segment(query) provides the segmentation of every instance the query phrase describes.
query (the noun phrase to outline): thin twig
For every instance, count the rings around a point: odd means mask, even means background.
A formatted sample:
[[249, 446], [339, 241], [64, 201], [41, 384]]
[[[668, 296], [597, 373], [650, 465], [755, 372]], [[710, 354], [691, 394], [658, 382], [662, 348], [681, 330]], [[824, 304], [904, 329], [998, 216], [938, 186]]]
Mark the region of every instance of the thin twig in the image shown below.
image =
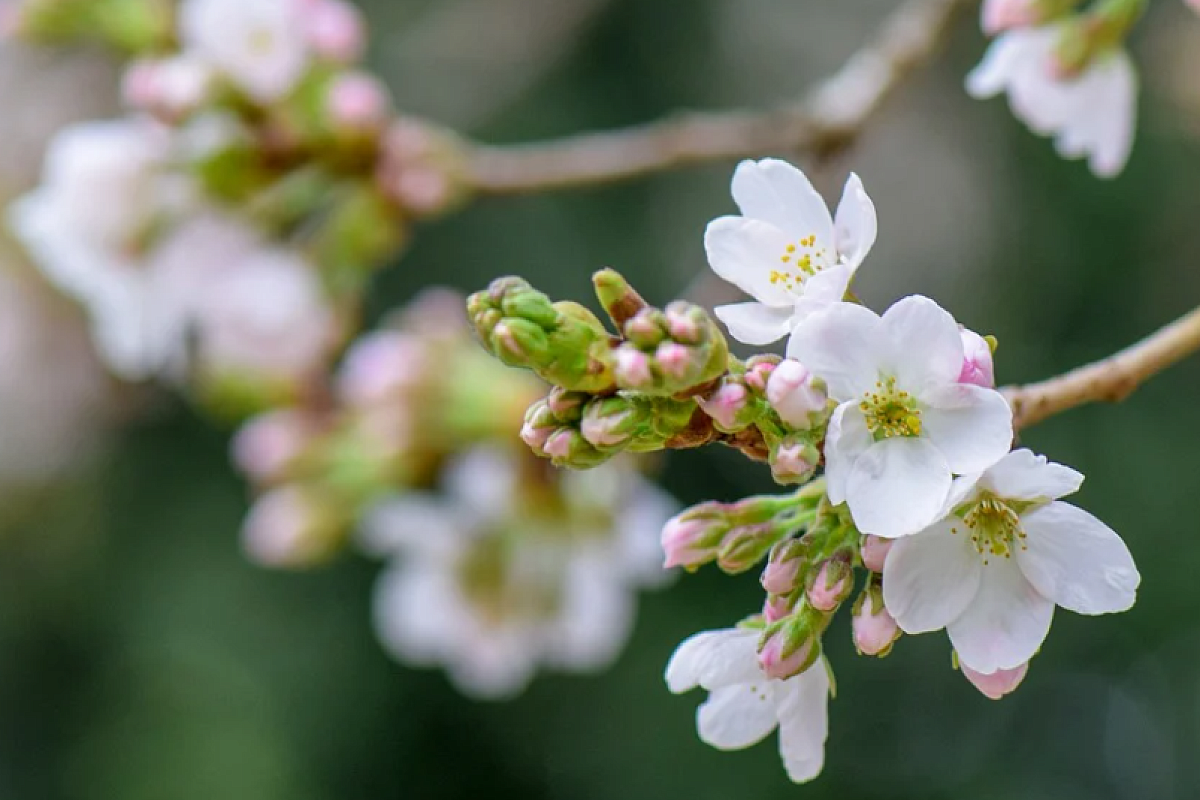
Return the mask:
[[972, 4], [974, 0], [906, 0], [886, 19], [875, 39], [853, 56], [838, 71], [811, 90], [799, 103], [768, 111], [738, 111], [685, 114], [636, 127], [573, 136], [557, 140], [505, 146], [477, 146], [469, 155], [468, 170], [476, 190], [486, 194], [523, 193], [622, 180], [692, 163], [746, 157], [776, 151], [801, 149], [820, 154], [838, 150], [852, 140], [890, 93], [936, 50], [956, 11]]
[[1200, 349], [1200, 308], [1197, 308], [1146, 338], [1105, 359], [1077, 368], [1060, 376], [1029, 385], [1007, 387], [1002, 390], [1014, 411], [1014, 428], [1022, 428], [1030, 426], [1059, 413], [1087, 403], [1099, 401], [1116, 402], [1124, 399], [1147, 379]]

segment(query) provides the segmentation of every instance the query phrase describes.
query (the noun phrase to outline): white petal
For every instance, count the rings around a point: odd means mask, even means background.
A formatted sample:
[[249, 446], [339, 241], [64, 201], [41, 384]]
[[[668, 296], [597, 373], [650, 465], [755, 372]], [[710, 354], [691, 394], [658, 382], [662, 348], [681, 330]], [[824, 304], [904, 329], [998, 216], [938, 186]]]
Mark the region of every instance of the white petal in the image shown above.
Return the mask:
[[373, 612], [377, 635], [390, 654], [403, 663], [415, 666], [429, 666], [444, 658], [452, 640], [462, 630], [461, 598], [455, 587], [452, 574], [429, 563], [411, 563], [385, 570], [375, 586]]
[[626, 480], [627, 487], [623, 496], [615, 527], [618, 538], [618, 556], [621, 567], [628, 580], [635, 585], [650, 587], [663, 586], [676, 576], [676, 572], [662, 568], [663, 554], [661, 543], [661, 531], [668, 520], [680, 511], [680, 504], [675, 498], [652, 483], [630, 474]]
[[517, 468], [518, 462], [512, 451], [500, 446], [480, 445], [471, 448], [455, 458], [444, 468], [443, 487], [447, 495], [455, 501], [466, 515], [474, 515], [483, 519], [491, 519], [504, 514], [512, 507], [513, 499], [516, 495]]
[[1103, 71], [1101, 78], [1105, 83], [1103, 96], [1099, 102], [1103, 111], [1095, 124], [1097, 128], [1089, 164], [1093, 172], [1099, 177], [1113, 177], [1123, 170], [1131, 151], [1135, 132], [1138, 83], [1134, 66], [1127, 54], [1121, 52], [1094, 68]]
[[771, 307], [758, 302], [747, 302], [716, 307], [713, 312], [727, 327], [731, 336], [735, 339], [746, 344], [760, 346], [777, 341], [790, 333], [793, 310], [789, 307]]
[[788, 343], [787, 356], [798, 360], [827, 383], [830, 396], [839, 402], [854, 399], [874, 387], [879, 375], [877, 357], [880, 318], [868, 309], [853, 303], [836, 303], [809, 316], [796, 326]]
[[1013, 437], [1012, 412], [1003, 396], [997, 391], [969, 384], [951, 384], [927, 390], [920, 395], [922, 432], [942, 453], [952, 472], [959, 474], [982, 472], [995, 464], [1009, 452]]
[[466, 535], [463, 521], [450, 505], [436, 495], [413, 492], [374, 503], [365, 513], [356, 538], [357, 542], [366, 553], [378, 557], [414, 553], [447, 555], [456, 551]]
[[801, 675], [785, 681], [776, 691], [778, 706], [780, 752], [790, 779], [798, 784], [816, 778], [823, 766], [825, 742], [828, 734], [828, 702], [830, 690], [830, 679], [824, 659], [820, 659]]
[[969, 532], [956, 516], [939, 522], [917, 534], [901, 538], [889, 550], [883, 571], [883, 593], [885, 606], [902, 630], [910, 634], [925, 633], [943, 628], [960, 616], [977, 594], [983, 568], [982, 560], [971, 541]]
[[1040, 593], [1064, 608], [1082, 614], [1098, 614], [1125, 611], [1134, 604], [1140, 576], [1128, 549], [1118, 534], [1091, 514], [1067, 503], [1053, 502], [1022, 516], [1028, 549], [1017, 552], [1018, 563], [1029, 581]]
[[550, 639], [549, 659], [553, 664], [576, 671], [593, 671], [610, 666], [627, 640], [634, 621], [634, 590], [624, 584], [610, 563], [595, 553], [575, 557], [568, 566], [564, 579], [565, 593]]
[[1007, 33], [997, 38], [989, 47], [980, 63], [966, 77], [966, 88], [969, 94], [976, 98], [985, 98], [993, 96], [1004, 90], [1008, 84], [1013, 68], [1019, 61], [1022, 55], [1023, 46], [1019, 38]]
[[855, 461], [846, 482], [846, 500], [855, 523], [861, 532], [888, 538], [894, 538], [919, 532], [936, 520], [943, 507], [951, 485], [950, 470], [940, 452], [927, 439], [898, 437], [875, 443]]
[[741, 629], [724, 629], [698, 633], [681, 643], [672, 656], [666, 668], [666, 681], [671, 692], [679, 694], [700, 685], [709, 690], [739, 683], [747, 683], [764, 679], [757, 662], [758, 632]]
[[835, 233], [837, 250], [845, 264], [853, 270], [861, 264], [875, 242], [877, 234], [877, 224], [876, 211], [857, 174], [851, 173], [846, 183], [835, 217]]
[[460, 692], [472, 698], [483, 700], [500, 700], [512, 698], [524, 690], [535, 674], [537, 650], [531, 631], [519, 628], [490, 628], [474, 633], [469, 641], [447, 666], [448, 675]]
[[777, 723], [774, 689], [764, 676], [760, 682], [753, 684], [740, 684], [716, 689], [697, 711], [697, 728], [702, 741], [721, 750], [734, 750], [744, 748], [759, 742], [774, 729]]
[[832, 250], [834, 244], [833, 223], [824, 200], [815, 190], [803, 172], [787, 162], [776, 159], [763, 159], [757, 162], [748, 160], [739, 163], [732, 181], [732, 195], [744, 216], [769, 223], [787, 234], [789, 239], [797, 240], [812, 235], [816, 236], [817, 247]]
[[1058, 499], [1078, 491], [1084, 479], [1082, 474], [1066, 466], [1048, 461], [1045, 456], [1036, 455], [1027, 449], [1023, 448], [1011, 452], [986, 471], [982, 478], [982, 483], [999, 497], [1026, 501]]
[[880, 335], [887, 347], [888, 371], [902, 387], [916, 394], [931, 386], [955, 382], [962, 369], [964, 353], [959, 327], [952, 316], [929, 298], [914, 295], [897, 301], [881, 317]]
[[832, 503], [840, 504], [846, 501], [846, 483], [853, 465], [857, 458], [872, 445], [873, 440], [867, 428], [865, 418], [854, 401], [840, 404], [832, 415], [826, 434], [825, 455], [825, 473], [827, 485], [827, 495]]
[[1013, 669], [1033, 657], [1048, 633], [1055, 604], [1039, 593], [1026, 579], [1017, 564], [1008, 559], [993, 558], [990, 564], [983, 567], [979, 591], [962, 615], [947, 626], [950, 639], [962, 662], [978, 672], [989, 674], [1000, 669]]
[[804, 294], [801, 303], [805, 300], [827, 303], [839, 302], [843, 300], [854, 272], [848, 265], [842, 264], [818, 272], [807, 279], [804, 284]]
[[771, 224], [757, 219], [727, 216], [714, 220], [707, 226], [704, 239], [708, 262], [716, 274], [761, 302], [773, 306], [790, 308], [795, 297], [782, 280], [778, 279], [778, 274], [788, 270], [788, 265], [780, 260], [791, 240], [780, 229]]

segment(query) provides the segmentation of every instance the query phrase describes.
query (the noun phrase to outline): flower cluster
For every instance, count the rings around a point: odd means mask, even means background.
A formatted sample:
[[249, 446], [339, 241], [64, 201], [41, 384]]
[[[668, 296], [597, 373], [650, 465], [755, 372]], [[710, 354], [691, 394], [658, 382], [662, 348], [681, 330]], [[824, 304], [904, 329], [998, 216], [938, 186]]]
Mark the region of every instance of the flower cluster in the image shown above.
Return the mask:
[[[997, 699], [1017, 687], [1047, 635], [1055, 605], [1084, 615], [1124, 611], [1133, 605], [1140, 576], [1122, 539], [1098, 519], [1060, 499], [1079, 490], [1082, 475], [1023, 449], [1012, 450], [1013, 413], [994, 383], [994, 339], [977, 335], [928, 298], [911, 295], [878, 315], [853, 299], [848, 284], [876, 240], [876, 211], [857, 176], [851, 176], [834, 217], [802, 172], [783, 161], [742, 162], [733, 176], [733, 194], [742, 215], [712, 221], [704, 239], [712, 268], [755, 300], [715, 310], [735, 338], [752, 345], [787, 337], [787, 359], [762, 354], [743, 361], [729, 354], [701, 310], [687, 309], [690, 326], [664, 327], [660, 337], [703, 331], [708, 346], [678, 356], [680, 380], [664, 386], [621, 368], [625, 352], [643, 352], [641, 319], [658, 314], [679, 318], [680, 306], [654, 311], [610, 271], [597, 274], [597, 293], [619, 330], [614, 336], [574, 303], [552, 303], [517, 279], [501, 279], [469, 301], [473, 320], [484, 344], [506, 362], [534, 369], [557, 387], [529, 410], [523, 435], [535, 452], [566, 466], [590, 468], [618, 451], [692, 447], [719, 441], [771, 466], [776, 482], [799, 485], [791, 494], [698, 505], [674, 517], [662, 531], [666, 565], [694, 569], [711, 562], [732, 575], [763, 562], [764, 606], [731, 629], [699, 633], [680, 645], [667, 668], [668, 687], [677, 693], [699, 686], [711, 692], [696, 718], [701, 739], [721, 749], [745, 748], [777, 729], [787, 775], [799, 782], [816, 777], [823, 763], [832, 667], [823, 655], [822, 638], [838, 609], [855, 595], [856, 573], [867, 575], [851, 603], [853, 640], [861, 655], [886, 656], [901, 635], [946, 630], [960, 671], [985, 695]], [[649, 361], [649, 375], [674, 361], [659, 339]]]
[[[402, 246], [409, 221], [447, 209], [456, 197], [456, 146], [452, 137], [394, 114], [382, 83], [356, 66], [363, 49], [363, 26], [355, 8], [342, 0], [184, 0], [166, 11], [159, 0], [95, 1], [84, 5], [100, 20], [92, 35], [173, 19], [172, 25], [133, 48], [122, 86], [128, 116], [64, 128], [49, 146], [41, 184], [12, 207], [9, 220], [22, 243], [51, 282], [87, 307], [97, 349], [114, 373], [127, 380], [161, 377], [223, 413], [241, 414], [302, 396], [321, 380], [355, 324], [362, 292], [374, 269]], [[49, 38], [77, 17], [47, 4], [30, 2], [17, 7], [17, 28]]]
[[981, 14], [984, 33], [997, 37], [976, 69], [967, 78], [967, 90], [975, 97], [984, 98], [1007, 92], [1012, 111], [1039, 135], [1053, 136], [1059, 153], [1066, 158], [1087, 158], [1092, 171], [1100, 177], [1113, 177], [1123, 169], [1131, 151], [1136, 123], [1137, 79], [1135, 67], [1122, 46], [1126, 35], [1143, 10], [1146, 0], [1113, 0], [1098, 2], [1084, 12], [1076, 12], [1076, 0], [985, 0]]

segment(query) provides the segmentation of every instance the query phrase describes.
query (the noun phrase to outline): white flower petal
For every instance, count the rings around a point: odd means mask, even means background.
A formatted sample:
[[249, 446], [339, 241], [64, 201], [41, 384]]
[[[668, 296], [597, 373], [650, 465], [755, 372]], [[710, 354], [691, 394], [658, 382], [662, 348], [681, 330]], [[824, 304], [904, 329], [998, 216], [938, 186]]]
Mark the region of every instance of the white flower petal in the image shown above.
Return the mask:
[[928, 386], [955, 382], [961, 371], [964, 357], [964, 351], [959, 328], [953, 317], [935, 302], [923, 296], [915, 295], [898, 300], [881, 316], [880, 337], [887, 344], [887, 372], [896, 377], [900, 386], [917, 395]]
[[852, 270], [856, 269], [862, 262], [874, 244], [877, 234], [877, 221], [875, 207], [866, 192], [859, 177], [852, 172], [845, 185], [842, 197], [836, 212], [835, 223], [836, 247], [844, 263]]
[[707, 701], [700, 706], [697, 712], [697, 727], [701, 740], [713, 747], [723, 750], [741, 749], [759, 742], [775, 728], [777, 721], [774, 690], [764, 675], [762, 680], [754, 684], [740, 684], [724, 687], [713, 691]]
[[872, 445], [873, 440], [867, 428], [865, 418], [855, 402], [846, 402], [836, 408], [832, 416], [826, 433], [825, 456], [825, 472], [828, 497], [833, 504], [845, 503], [847, 478], [856, 459]]
[[981, 99], [994, 96], [1006, 89], [1014, 66], [1018, 64], [1023, 54], [1024, 47], [1021, 39], [1007, 33], [997, 38], [989, 47], [980, 63], [966, 77], [966, 89], [971, 96]]
[[1084, 479], [1084, 475], [1069, 467], [1048, 461], [1045, 456], [1037, 455], [1022, 447], [1009, 453], [985, 472], [981, 482], [996, 495], [1003, 498], [1026, 501], [1058, 499], [1077, 492]]
[[399, 554], [420, 554], [448, 556], [457, 551], [468, 534], [465, 528], [465, 522], [452, 505], [435, 495], [414, 492], [376, 502], [366, 512], [356, 537], [357, 543], [369, 556], [384, 557]]
[[846, 500], [855, 523], [861, 532], [888, 538], [894, 538], [919, 532], [936, 520], [943, 507], [951, 485], [951, 474], [945, 460], [935, 446], [925, 439], [898, 437], [876, 442], [854, 462], [846, 482]]
[[1094, 123], [1096, 127], [1089, 164], [1094, 174], [1100, 177], [1112, 177], [1121, 172], [1129, 158], [1135, 133], [1138, 83], [1135, 69], [1128, 55], [1122, 50], [1092, 68], [1099, 72], [1098, 79], [1104, 81], [1104, 90], [1098, 102], [1103, 111]]
[[1053, 502], [1022, 516], [1027, 549], [1018, 551], [1017, 560], [1027, 579], [1040, 593], [1064, 608], [1082, 614], [1099, 614], [1125, 611], [1134, 605], [1140, 576], [1128, 549], [1118, 534], [1091, 514], [1067, 503]]
[[480, 519], [494, 519], [510, 512], [517, 489], [518, 462], [512, 451], [502, 447], [481, 445], [473, 447], [447, 464], [444, 471], [443, 486], [445, 493], [454, 499], [466, 516], [473, 516]]
[[788, 357], [797, 359], [816, 375], [827, 383], [830, 396], [840, 402], [859, 398], [861, 394], [873, 388], [879, 376], [876, 352], [879, 339], [880, 318], [869, 310], [857, 304], [839, 302], [810, 315], [794, 328], [787, 350]]
[[537, 652], [535, 638], [530, 630], [518, 628], [490, 629], [474, 632], [459, 651], [447, 665], [448, 676], [461, 693], [470, 697], [482, 700], [500, 700], [512, 698], [524, 690], [535, 674]]
[[772, 306], [790, 308], [796, 298], [779, 276], [788, 266], [780, 261], [791, 241], [778, 227], [758, 219], [727, 216], [711, 221], [706, 229], [704, 242], [709, 264], [717, 275], [763, 303]]
[[666, 668], [666, 681], [671, 692], [679, 694], [700, 685], [709, 690], [740, 683], [747, 683], [765, 679], [757, 663], [758, 632], [741, 629], [724, 629], [698, 633], [681, 643], [672, 656]]
[[911, 635], [942, 629], [960, 616], [975, 597], [979, 588], [983, 566], [981, 557], [971, 542], [970, 533], [956, 516], [938, 522], [921, 532], [901, 539], [892, 546], [886, 558], [883, 575], [883, 593], [885, 606], [902, 630]]
[[1009, 452], [1013, 437], [1012, 412], [1004, 397], [997, 391], [969, 384], [951, 384], [926, 390], [920, 395], [922, 432], [942, 453], [952, 472], [959, 474], [980, 472], [995, 464]]
[[758, 302], [748, 302], [715, 307], [714, 313], [727, 327], [731, 336], [735, 339], [746, 344], [760, 346], [775, 342], [787, 335], [791, 328], [793, 310], [789, 307], [771, 307]]
[[614, 565], [598, 554], [585, 554], [572, 559], [563, 578], [564, 594], [548, 645], [548, 660], [555, 665], [576, 671], [595, 671], [609, 666], [617, 656], [627, 640], [633, 624], [635, 608], [633, 593], [614, 572]]
[[445, 658], [453, 638], [461, 631], [461, 598], [454, 586], [452, 573], [433, 564], [421, 561], [390, 568], [383, 573], [375, 586], [373, 612], [376, 631], [381, 642], [393, 657], [405, 664], [416, 666], [430, 666]]
[[766, 222], [786, 233], [789, 239], [795, 240], [815, 235], [817, 248], [825, 248], [831, 252], [834, 246], [833, 223], [824, 200], [816, 191], [802, 171], [787, 162], [776, 159], [764, 159], [757, 161], [746, 160], [739, 164], [732, 180], [732, 196], [744, 216]]
[[794, 782], [801, 783], [811, 780], [820, 773], [824, 762], [824, 747], [828, 732], [828, 702], [830, 690], [829, 674], [824, 659], [820, 659], [802, 674], [786, 681], [776, 689], [778, 708], [780, 752], [789, 778]]
[[804, 284], [804, 295], [800, 302], [809, 301], [815, 301], [825, 303], [835, 303], [843, 300], [854, 272], [848, 265], [842, 264], [825, 269], [809, 277]]
[[1001, 669], [1013, 669], [1032, 658], [1049, 632], [1055, 604], [1039, 593], [1025, 577], [1016, 563], [1009, 559], [992, 558], [991, 563], [983, 567], [979, 591], [962, 615], [947, 626], [950, 639], [962, 662], [978, 672], [989, 674]]

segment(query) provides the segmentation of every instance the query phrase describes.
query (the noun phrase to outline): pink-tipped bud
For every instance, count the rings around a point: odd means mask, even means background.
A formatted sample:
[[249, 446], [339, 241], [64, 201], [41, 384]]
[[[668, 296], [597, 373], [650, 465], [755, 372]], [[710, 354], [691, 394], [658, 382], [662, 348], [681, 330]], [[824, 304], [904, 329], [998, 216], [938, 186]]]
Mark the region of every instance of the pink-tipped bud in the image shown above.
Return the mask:
[[543, 446], [544, 453], [551, 458], [557, 460], [567, 460], [570, 456], [575, 445], [574, 438], [579, 436], [578, 432], [567, 428], [562, 428], [553, 432], [547, 437]]
[[432, 167], [403, 168], [387, 188], [400, 204], [409, 211], [419, 215], [432, 215], [444, 210], [453, 198], [453, 187], [449, 179], [443, 172]]
[[811, 585], [807, 589], [807, 596], [810, 604], [816, 609], [826, 612], [834, 610], [848, 595], [852, 588], [852, 572], [844, 562], [831, 560], [823, 563]]
[[864, 535], [861, 545], [861, 556], [863, 564], [868, 570], [877, 573], [882, 573], [887, 555], [895, 540], [887, 539], [872, 535]]
[[886, 609], [882, 601], [881, 592], [867, 590], [856, 607], [852, 619], [854, 643], [861, 654], [872, 656], [885, 655], [889, 652], [892, 645], [900, 635], [900, 630], [895, 620]]
[[617, 349], [614, 373], [617, 381], [623, 386], [631, 388], [647, 387], [653, 383], [653, 378], [649, 356], [636, 348], [628, 345], [623, 345]]
[[296, 568], [309, 566], [320, 561], [331, 550], [333, 535], [325, 515], [314, 499], [296, 486], [285, 486], [265, 494], [254, 503], [243, 525], [242, 540], [244, 550], [252, 561], [266, 567]]
[[172, 119], [185, 116], [198, 109], [211, 97], [214, 85], [214, 71], [206, 62], [186, 56], [178, 56], [170, 58], [154, 60], [146, 59], [135, 61], [126, 71], [122, 80], [122, 99], [129, 106]]
[[828, 396], [823, 383], [819, 381], [799, 362], [792, 359], [784, 359], [771, 373], [766, 388], [767, 400], [786, 424], [798, 429], [807, 430], [814, 424], [814, 417], [825, 410], [828, 402]]
[[802, 483], [810, 478], [815, 471], [819, 460], [819, 453], [813, 445], [792, 439], [785, 439], [770, 453], [769, 460], [773, 478], [780, 484], [793, 484]]
[[627, 444], [644, 428], [648, 421], [642, 408], [625, 398], [620, 396], [605, 398], [598, 398], [589, 403], [585, 409], [580, 427], [583, 437], [594, 446], [600, 448], [613, 448]]
[[664, 342], [658, 346], [655, 352], [655, 359], [658, 363], [663, 373], [677, 380], [685, 380], [691, 370], [692, 364], [691, 350], [686, 346], [673, 342]]
[[673, 304], [665, 310], [666, 325], [668, 333], [677, 341], [689, 344], [697, 344], [701, 340], [702, 332], [702, 327], [695, 312], [689, 313], [691, 309]]
[[793, 612], [794, 606], [790, 599], [784, 596], [772, 594], [765, 599], [762, 613], [765, 620], [768, 624], [773, 623], [785, 618]]
[[242, 426], [232, 441], [232, 457], [238, 468], [255, 482], [270, 482], [282, 478], [287, 470], [299, 460], [313, 440], [315, 432], [310, 421], [300, 413], [292, 410], [278, 410], [255, 417]]
[[960, 664], [960, 668], [965, 677], [985, 696], [993, 700], [998, 700], [1014, 691], [1021, 683], [1025, 677], [1028, 669], [1028, 662], [1026, 662], [1013, 669], [999, 670], [990, 674], [986, 674], [975, 671], [964, 664]]
[[995, 388], [995, 383], [992, 347], [986, 339], [974, 332], [964, 328], [961, 333], [964, 355], [964, 360], [958, 379], [959, 383], [971, 384], [987, 388]]
[[419, 340], [411, 335], [388, 331], [366, 335], [349, 348], [337, 376], [337, 393], [343, 403], [360, 407], [388, 402], [418, 386], [431, 366], [428, 352]]
[[646, 348], [655, 347], [666, 337], [658, 319], [654, 309], [643, 309], [626, 322], [622, 331], [625, 338], [637, 346]]
[[758, 653], [758, 661], [761, 668], [768, 677], [783, 680], [799, 675], [814, 663], [819, 654], [819, 650], [804, 623], [794, 617], [790, 620], [784, 621], [777, 630], [769, 634]]
[[307, 37], [314, 52], [320, 57], [339, 63], [349, 63], [356, 60], [362, 55], [365, 41], [363, 20], [360, 13], [352, 4], [338, 0], [318, 0], [307, 4], [304, 15]]
[[734, 432], [746, 428], [750, 421], [744, 418], [750, 402], [749, 394], [745, 386], [732, 382], [725, 382], [714, 392], [706, 398], [697, 398], [697, 402], [701, 408], [714, 422], [719, 430], [726, 432]]
[[665, 556], [664, 567], [682, 566], [686, 568], [696, 568], [716, 558], [729, 527], [729, 522], [716, 504], [703, 504], [687, 510], [669, 520], [662, 530], [661, 542]]
[[782, 595], [790, 593], [796, 588], [800, 566], [802, 562], [799, 558], [781, 561], [772, 557], [765, 568], [761, 578], [761, 584], [766, 591], [773, 595]]
[[521, 439], [533, 450], [537, 453], [543, 453], [547, 441], [552, 434], [561, 427], [547, 400], [543, 399], [536, 402], [527, 410], [520, 434]]
[[985, 35], [992, 36], [1009, 29], [1035, 25], [1041, 20], [1037, 7], [1038, 0], [984, 0], [981, 16], [981, 25]]
[[386, 119], [390, 108], [390, 100], [387, 90], [379, 80], [363, 72], [348, 72], [335, 79], [330, 86], [326, 98], [327, 111], [333, 124], [338, 128], [357, 131], [370, 131], [380, 128]]
[[774, 370], [778, 366], [779, 360], [777, 356], [771, 357], [757, 356], [747, 361], [747, 369], [743, 376], [743, 381], [758, 394], [765, 394], [770, 377]]

